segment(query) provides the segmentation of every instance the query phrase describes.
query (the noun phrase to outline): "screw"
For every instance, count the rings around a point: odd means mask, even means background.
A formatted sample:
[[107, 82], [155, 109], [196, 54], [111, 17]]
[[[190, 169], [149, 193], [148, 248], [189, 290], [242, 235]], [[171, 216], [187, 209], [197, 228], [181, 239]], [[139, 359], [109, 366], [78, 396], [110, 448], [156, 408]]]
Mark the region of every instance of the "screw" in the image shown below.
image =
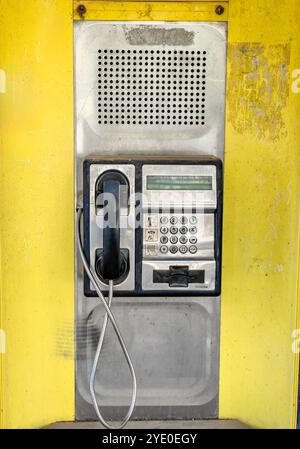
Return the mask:
[[222, 5], [218, 5], [215, 10], [215, 11], [217, 15], [222, 15], [224, 12], [224, 7]]
[[85, 5], [81, 4], [79, 6], [78, 4], [77, 11], [81, 18], [82, 17], [83, 17], [86, 12], [86, 9]]

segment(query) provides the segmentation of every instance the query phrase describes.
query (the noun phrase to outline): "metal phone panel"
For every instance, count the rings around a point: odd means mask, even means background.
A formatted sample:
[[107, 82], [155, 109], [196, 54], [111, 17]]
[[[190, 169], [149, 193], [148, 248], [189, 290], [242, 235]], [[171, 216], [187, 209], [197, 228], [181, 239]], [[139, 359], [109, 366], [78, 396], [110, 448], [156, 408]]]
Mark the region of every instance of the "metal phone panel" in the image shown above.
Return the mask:
[[[192, 23], [79, 21], [74, 24], [75, 92], [76, 195], [80, 202], [82, 191], [82, 161], [95, 155], [109, 155], [112, 159], [129, 154], [152, 156], [183, 157], [187, 155], [214, 155], [223, 160], [224, 148], [224, 126], [227, 29], [225, 23]], [[134, 416], [143, 419], [174, 419], [213, 418], [218, 416], [219, 326], [220, 322], [220, 297], [187, 296], [183, 296], [137, 297], [116, 298], [114, 305], [118, 323], [134, 362], [139, 384], [137, 406]], [[76, 274], [76, 419], [96, 419], [88, 390], [88, 378], [105, 312], [99, 304], [98, 298], [84, 296], [82, 264], [78, 258]], [[108, 332], [104, 345], [102, 368], [96, 377], [97, 400], [105, 406], [105, 416], [118, 419], [125, 414], [130, 394], [130, 378], [112, 329], [108, 325]], [[204, 100], [205, 108], [194, 108], [190, 101], [196, 86], [194, 75], [205, 76], [201, 96]], [[130, 124], [116, 124], [116, 105], [122, 96], [126, 101], [125, 115], [129, 115]], [[117, 94], [106, 96], [113, 107], [104, 106], [104, 96], [99, 95], [105, 86], [104, 79], [108, 79], [112, 86], [123, 85], [123, 89], [109, 89]], [[117, 60], [118, 52], [131, 50], [142, 51], [140, 61], [127, 58], [141, 55], [125, 53]], [[98, 123], [107, 115], [103, 109], [113, 109], [111, 124]], [[158, 124], [151, 123], [151, 104], [158, 110]], [[133, 124], [135, 111], [141, 103], [141, 124]], [[205, 118], [204, 125], [197, 125], [194, 119], [197, 109]], [[134, 95], [137, 85], [142, 85], [139, 90], [146, 101], [137, 102]], [[168, 104], [172, 104], [176, 123], [168, 119]], [[187, 116], [193, 124], [182, 121], [184, 109], [190, 111]], [[191, 60], [195, 51], [203, 52], [199, 61]], [[112, 54], [103, 53], [100, 60], [98, 50], [115, 50]], [[143, 70], [133, 72], [133, 62], [143, 63], [135, 68]], [[117, 75], [117, 65], [120, 73], [132, 73], [131, 77]], [[171, 51], [171, 54], [158, 54], [160, 50]], [[156, 82], [153, 89], [149, 89], [151, 79]], [[171, 103], [165, 100], [171, 97], [177, 99]], [[188, 102], [180, 102], [179, 98], [189, 98]], [[158, 67], [159, 62], [172, 65]], [[158, 60], [162, 57], [171, 57], [171, 60]], [[151, 90], [158, 95], [147, 96]], [[156, 90], [158, 84], [166, 88]], [[158, 99], [150, 104], [150, 98]], [[163, 72], [163, 68], [173, 71]]]
[[100, 154], [121, 154], [132, 153], [144, 155], [211, 154], [223, 158], [224, 138], [225, 85], [226, 63], [226, 23], [218, 22], [182, 22], [178, 23], [152, 22], [116, 22], [80, 21], [75, 23], [75, 85], [77, 154], [82, 157], [88, 149]]

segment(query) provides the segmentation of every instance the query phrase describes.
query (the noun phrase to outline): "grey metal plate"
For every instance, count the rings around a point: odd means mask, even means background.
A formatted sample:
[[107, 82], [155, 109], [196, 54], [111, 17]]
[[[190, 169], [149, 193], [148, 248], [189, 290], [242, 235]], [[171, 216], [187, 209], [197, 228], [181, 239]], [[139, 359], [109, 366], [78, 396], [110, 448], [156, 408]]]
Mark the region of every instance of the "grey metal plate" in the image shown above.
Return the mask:
[[226, 23], [184, 23], [106, 22], [80, 21], [75, 23], [75, 73], [76, 91], [77, 153], [83, 155], [88, 144], [90, 151], [106, 154], [112, 152], [116, 153], [167, 154], [214, 154], [222, 158], [224, 142], [225, 75], [226, 57]]
[[[82, 192], [82, 160], [93, 155], [101, 156], [108, 154], [112, 157], [123, 154], [174, 156], [210, 154], [223, 159], [226, 49], [226, 23], [190, 23], [104, 22], [81, 21], [74, 24], [75, 57], [75, 137], [76, 159], [76, 194], [79, 199]], [[218, 397], [220, 298], [181, 298], [116, 298], [113, 307], [136, 368], [138, 379], [138, 406], [134, 415], [142, 419], [216, 417]], [[104, 314], [97, 298], [83, 297], [82, 266], [77, 258], [76, 276], [77, 290], [76, 417], [82, 419], [95, 418], [88, 391], [88, 378]], [[116, 338], [110, 327], [95, 384], [99, 401], [111, 410], [110, 416], [118, 418], [129, 401], [130, 381], [123, 357], [116, 342]], [[121, 106], [130, 123], [121, 124], [116, 104]], [[140, 71], [132, 72], [133, 76], [120, 76], [134, 66]], [[196, 102], [197, 91], [205, 101]], [[104, 115], [111, 115], [108, 123], [104, 124]], [[103, 50], [114, 50], [109, 55]], [[113, 110], [105, 114], [104, 109]], [[120, 91], [116, 85], [123, 85]], [[104, 90], [107, 85], [113, 87]], [[172, 58], [163, 60], [159, 57]], [[157, 53], [163, 51], [172, 53]]]

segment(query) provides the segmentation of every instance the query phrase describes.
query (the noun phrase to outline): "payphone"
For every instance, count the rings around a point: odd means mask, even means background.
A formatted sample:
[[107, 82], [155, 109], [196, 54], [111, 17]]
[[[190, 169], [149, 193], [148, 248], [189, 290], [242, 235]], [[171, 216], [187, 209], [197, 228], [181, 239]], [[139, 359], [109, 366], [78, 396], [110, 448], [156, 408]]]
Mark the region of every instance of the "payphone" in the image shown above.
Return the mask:
[[[222, 163], [219, 159], [211, 157], [168, 161], [161, 159], [99, 160], [93, 159], [84, 161], [83, 184], [84, 242], [82, 246], [79, 217], [79, 247], [85, 270], [84, 287], [86, 297], [98, 295], [105, 307], [106, 313], [90, 377], [90, 391], [96, 412], [103, 425], [109, 428], [114, 428], [103, 419], [98, 406], [94, 389], [95, 376], [109, 317], [117, 335], [132, 375], [133, 387], [130, 407], [120, 427], [124, 426], [130, 418], [134, 408], [136, 397], [136, 377], [132, 362], [114, 317], [110, 309], [114, 290], [115, 296], [126, 295], [136, 296], [171, 295], [181, 295], [183, 291], [188, 295], [203, 295], [216, 296], [220, 294], [221, 272]], [[104, 298], [103, 291], [108, 291], [108, 301]]]
[[[108, 290], [108, 280], [114, 280], [115, 295], [147, 296], [160, 295], [170, 296], [186, 294], [216, 296], [220, 294], [220, 284], [222, 189], [222, 164], [219, 159], [211, 157], [165, 160], [161, 159], [127, 160], [85, 160], [84, 165], [84, 249], [90, 263], [96, 271], [99, 283], [104, 290]], [[84, 285], [86, 296], [96, 295], [86, 274]]]
[[[130, 416], [141, 419], [168, 419], [215, 418], [218, 414], [219, 339], [221, 278], [222, 170], [224, 147], [225, 77], [226, 59], [226, 22], [170, 22], [83, 20], [74, 24], [75, 62], [75, 113], [76, 187], [81, 228], [77, 235], [84, 268], [78, 259], [76, 278], [77, 298], [76, 420], [99, 418], [103, 424], [109, 426], [100, 413], [97, 403], [102, 406], [107, 419], [118, 420], [125, 416], [120, 426], [125, 425]], [[120, 351], [121, 345], [127, 364], [127, 368]], [[112, 295], [116, 298], [111, 309]], [[128, 377], [128, 366], [132, 381]]]

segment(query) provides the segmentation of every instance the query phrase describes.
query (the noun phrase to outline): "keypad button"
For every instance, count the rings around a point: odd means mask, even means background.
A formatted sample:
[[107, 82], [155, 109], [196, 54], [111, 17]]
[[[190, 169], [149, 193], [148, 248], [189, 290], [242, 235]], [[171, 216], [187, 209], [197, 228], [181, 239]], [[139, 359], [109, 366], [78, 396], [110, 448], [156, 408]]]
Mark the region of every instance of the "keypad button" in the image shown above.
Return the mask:
[[185, 254], [188, 250], [187, 246], [183, 245], [179, 247], [179, 251], [183, 254]]
[[167, 234], [168, 232], [168, 227], [167, 227], [164, 226], [160, 228], [160, 232], [163, 234]]
[[174, 226], [171, 226], [170, 229], [171, 234], [176, 234], [178, 232], [178, 228]]
[[161, 253], [166, 254], [168, 251], [168, 247], [165, 245], [161, 246], [160, 249]]
[[172, 216], [170, 219], [170, 223], [173, 225], [177, 223], [178, 222], [178, 218], [176, 216]]
[[158, 218], [156, 214], [150, 214], [145, 217], [145, 225], [148, 227], [154, 227], [156, 228], [158, 224]]
[[168, 237], [166, 236], [161, 236], [160, 241], [162, 244], [166, 244], [168, 241]]
[[194, 245], [193, 245], [189, 247], [189, 250], [191, 254], [195, 254], [197, 251], [197, 247]]
[[180, 223], [183, 224], [187, 224], [188, 220], [186, 216], [181, 216], [180, 219]]
[[178, 247], [174, 245], [170, 246], [170, 249], [169, 249], [172, 254], [173, 254], [177, 253], [178, 249]]
[[191, 234], [196, 234], [197, 232], [197, 227], [195, 226], [191, 226], [189, 230]]
[[197, 243], [197, 238], [193, 236], [194, 237], [190, 237], [189, 242], [194, 245], [195, 244]]
[[160, 219], [160, 223], [163, 224], [167, 224], [168, 222], [168, 217], [164, 216], [163, 215]]
[[190, 222], [190, 224], [195, 225], [197, 222], [198, 221], [196, 216], [191, 216], [189, 220]]
[[145, 248], [145, 256], [147, 257], [156, 256], [157, 254], [157, 246], [155, 245], [146, 245]]
[[186, 244], [188, 240], [188, 238], [184, 235], [180, 237], [179, 240], [181, 244]]
[[188, 228], [185, 226], [183, 226], [179, 229], [181, 234], [186, 234], [188, 232]]
[[170, 238], [170, 242], [173, 244], [175, 244], [179, 241], [178, 240], [177, 236], [172, 235]]
[[145, 232], [145, 241], [148, 242], [156, 242], [158, 239], [158, 233], [157, 229], [146, 229]]

